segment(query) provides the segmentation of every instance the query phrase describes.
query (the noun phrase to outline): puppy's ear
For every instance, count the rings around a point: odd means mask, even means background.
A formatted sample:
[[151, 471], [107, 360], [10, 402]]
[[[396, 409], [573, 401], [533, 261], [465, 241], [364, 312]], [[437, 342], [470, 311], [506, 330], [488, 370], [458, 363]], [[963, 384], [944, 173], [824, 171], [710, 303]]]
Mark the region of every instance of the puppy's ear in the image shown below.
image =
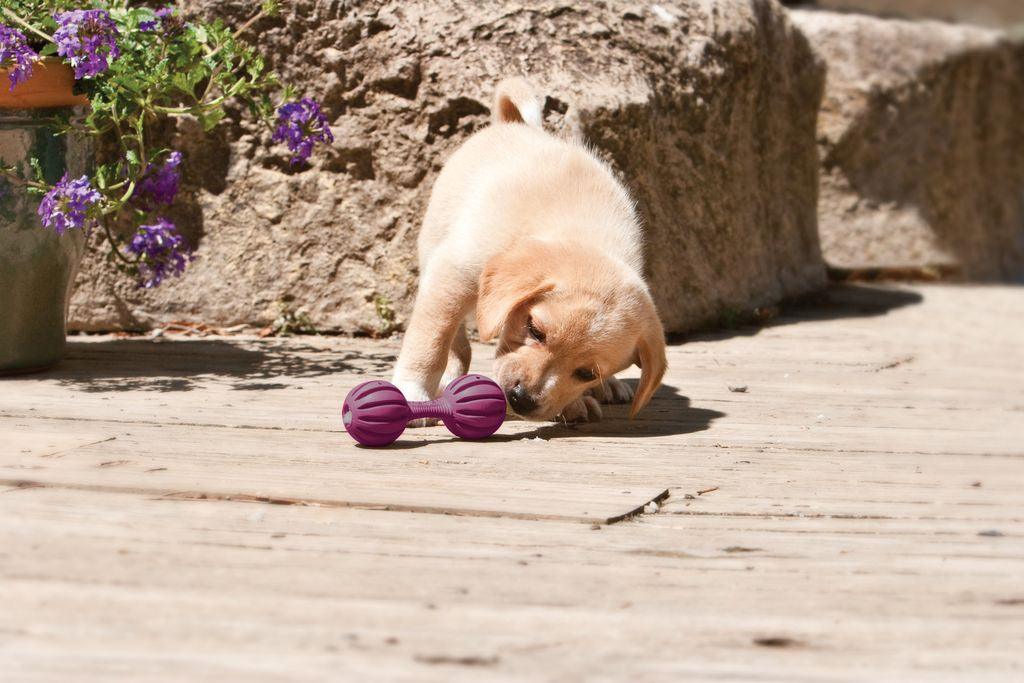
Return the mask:
[[653, 303], [648, 296], [644, 306], [640, 328], [641, 334], [636, 347], [636, 364], [640, 366], [642, 371], [640, 381], [631, 406], [630, 417], [633, 418], [650, 400], [660, 385], [667, 368], [665, 337], [661, 323]]
[[487, 262], [481, 276], [476, 307], [476, 324], [481, 341], [488, 341], [499, 335], [506, 322], [515, 310], [554, 288], [554, 283], [548, 279], [549, 273], [542, 265], [544, 259], [531, 259], [523, 249], [497, 255]]

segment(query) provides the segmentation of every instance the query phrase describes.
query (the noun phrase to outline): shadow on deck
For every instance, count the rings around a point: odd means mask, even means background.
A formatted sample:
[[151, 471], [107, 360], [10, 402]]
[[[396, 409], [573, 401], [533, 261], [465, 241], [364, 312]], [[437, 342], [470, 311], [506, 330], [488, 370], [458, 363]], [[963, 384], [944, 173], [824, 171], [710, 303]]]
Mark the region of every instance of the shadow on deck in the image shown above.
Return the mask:
[[66, 357], [60, 365], [34, 377], [58, 380], [63, 386], [85, 392], [115, 392], [138, 391], [174, 392], [194, 390], [202, 380], [217, 378], [231, 380], [231, 389], [239, 391], [259, 391], [285, 388], [285, 384], [273, 381], [278, 378], [312, 378], [352, 372], [373, 375], [388, 374], [396, 358], [392, 352], [368, 352], [360, 350], [319, 348], [311, 345], [290, 343], [286, 346], [275, 341], [216, 339], [190, 340], [186, 342], [156, 342], [145, 339], [118, 339], [98, 342], [69, 341]]

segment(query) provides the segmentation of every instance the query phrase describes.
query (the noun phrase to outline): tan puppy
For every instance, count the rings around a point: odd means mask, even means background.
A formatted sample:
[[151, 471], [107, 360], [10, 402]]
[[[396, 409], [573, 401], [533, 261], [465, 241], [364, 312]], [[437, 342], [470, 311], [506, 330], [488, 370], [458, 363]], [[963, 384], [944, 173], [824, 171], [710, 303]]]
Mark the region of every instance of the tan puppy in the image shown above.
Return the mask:
[[[541, 129], [542, 103], [525, 81], [511, 78], [498, 85], [491, 125], [470, 138], [450, 158], [436, 181], [419, 238], [420, 278], [419, 291], [392, 380], [410, 400], [434, 399], [443, 384], [468, 371], [471, 351], [463, 321], [474, 310], [481, 340], [499, 339], [495, 374], [514, 412], [527, 419], [597, 420], [602, 416], [598, 401], [633, 401], [631, 416], [647, 403], [659, 385], [666, 368], [664, 333], [642, 275], [641, 231], [632, 200], [607, 167], [580, 143], [560, 140]], [[612, 375], [635, 363], [643, 368], [636, 394]]]

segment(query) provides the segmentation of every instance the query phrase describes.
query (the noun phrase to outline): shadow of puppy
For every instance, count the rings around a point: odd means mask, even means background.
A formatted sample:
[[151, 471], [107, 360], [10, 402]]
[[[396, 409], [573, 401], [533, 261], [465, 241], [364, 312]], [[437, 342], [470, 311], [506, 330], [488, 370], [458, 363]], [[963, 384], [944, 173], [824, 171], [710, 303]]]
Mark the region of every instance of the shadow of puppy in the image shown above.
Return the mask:
[[[511, 420], [518, 424], [537, 424], [536, 429], [514, 433], [497, 433], [484, 441], [507, 442], [536, 438], [548, 440], [568, 437], [575, 438], [594, 436], [609, 438], [644, 438], [692, 433], [707, 430], [713, 421], [727, 415], [719, 411], [691, 406], [691, 399], [679, 393], [677, 387], [662, 384], [652, 400], [636, 419], [629, 420], [629, 404], [603, 405], [604, 418], [599, 422], [574, 424], [558, 423], [528, 423], [515, 418]], [[455, 437], [439, 440], [423, 440], [401, 439], [388, 447], [399, 449], [417, 448], [435, 443], [442, 443], [459, 440]], [[635, 387], [637, 379], [625, 379], [625, 383]]]

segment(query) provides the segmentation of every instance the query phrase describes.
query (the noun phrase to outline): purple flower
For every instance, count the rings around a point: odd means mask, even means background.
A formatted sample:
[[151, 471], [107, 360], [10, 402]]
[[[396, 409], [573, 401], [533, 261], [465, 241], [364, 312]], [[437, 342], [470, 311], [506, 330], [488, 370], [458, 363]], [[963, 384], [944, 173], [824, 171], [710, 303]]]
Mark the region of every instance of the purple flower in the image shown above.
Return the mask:
[[86, 175], [70, 181], [66, 172], [63, 178], [42, 198], [37, 212], [44, 227], [51, 228], [59, 235], [70, 229], [92, 228], [96, 222], [95, 217], [89, 217], [90, 210], [101, 198], [101, 194], [92, 187]]
[[14, 90], [17, 85], [24, 82], [31, 76], [34, 62], [38, 59], [38, 54], [29, 47], [25, 35], [19, 30], [0, 24], [0, 69], [9, 70], [10, 91]]
[[156, 287], [167, 277], [181, 275], [193, 257], [191, 249], [174, 224], [165, 218], [159, 218], [155, 224], [140, 226], [126, 248], [129, 254], [139, 258], [139, 285], [147, 289]]
[[54, 15], [58, 28], [54, 35], [59, 55], [66, 58], [75, 69], [75, 78], [79, 79], [95, 76], [107, 70], [111, 61], [119, 57], [121, 53], [116, 41], [119, 33], [108, 12], [104, 10], [73, 10]]
[[150, 163], [137, 185], [135, 196], [139, 204], [144, 210], [149, 211], [157, 205], [171, 205], [179, 189], [180, 179], [178, 168], [182, 160], [182, 154], [178, 151], [172, 151], [163, 166], [156, 168]]
[[329, 143], [335, 141], [326, 119], [318, 104], [310, 98], [304, 98], [298, 102], [286, 103], [278, 109], [277, 125], [272, 139], [276, 142], [285, 142], [292, 153], [291, 164], [294, 165], [302, 162], [309, 158], [316, 143]]
[[139, 23], [139, 29], [146, 32], [151, 32], [157, 30], [158, 26], [167, 35], [172, 36], [181, 32], [185, 24], [181, 17], [175, 13], [176, 11], [173, 6], [168, 6], [155, 11], [155, 19], [143, 21]]

